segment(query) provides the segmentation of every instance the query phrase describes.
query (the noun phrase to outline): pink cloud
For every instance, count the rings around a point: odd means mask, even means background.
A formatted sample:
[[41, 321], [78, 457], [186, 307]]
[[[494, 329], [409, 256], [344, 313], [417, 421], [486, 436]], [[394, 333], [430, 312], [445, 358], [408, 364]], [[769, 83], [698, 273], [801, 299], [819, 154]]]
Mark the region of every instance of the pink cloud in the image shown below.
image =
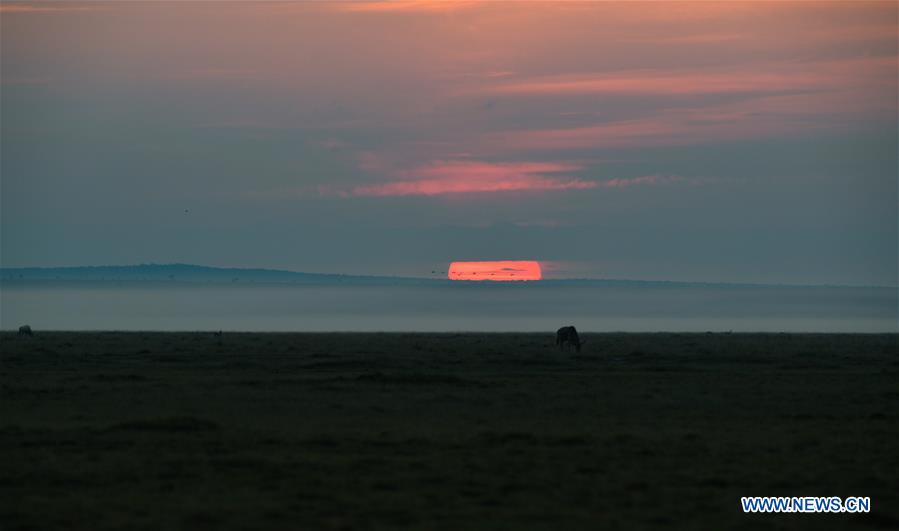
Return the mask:
[[359, 196], [431, 196], [449, 194], [501, 192], [506, 191], [538, 191], [594, 188], [598, 186], [596, 182], [582, 180], [574, 177], [545, 175], [575, 171], [581, 169], [579, 165], [556, 163], [493, 163], [473, 161], [438, 161], [434, 163], [398, 174], [404, 179], [377, 184], [355, 187], [346, 195]]
[[396, 173], [397, 179], [382, 183], [360, 186], [341, 191], [327, 187], [318, 189], [320, 194], [345, 197], [434, 196], [454, 194], [508, 192], [513, 191], [550, 191], [610, 188], [622, 188], [638, 185], [661, 185], [684, 181], [680, 176], [653, 175], [630, 178], [616, 178], [608, 180], [586, 180], [568, 175], [559, 175], [583, 169], [579, 164], [549, 162], [497, 163], [478, 161], [438, 161], [415, 169]]

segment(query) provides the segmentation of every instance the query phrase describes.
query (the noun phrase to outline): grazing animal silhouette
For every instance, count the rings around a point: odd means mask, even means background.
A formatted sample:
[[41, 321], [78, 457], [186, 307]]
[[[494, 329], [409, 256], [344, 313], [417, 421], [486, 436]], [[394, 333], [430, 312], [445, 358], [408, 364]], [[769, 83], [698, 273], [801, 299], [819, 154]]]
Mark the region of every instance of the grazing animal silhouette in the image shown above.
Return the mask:
[[33, 332], [30, 326], [28, 325], [23, 325], [18, 328], [18, 336], [33, 336]]
[[567, 346], [573, 345], [577, 352], [580, 352], [580, 348], [586, 341], [581, 340], [575, 327], [573, 326], [566, 326], [558, 329], [556, 337], [556, 343], [562, 351]]

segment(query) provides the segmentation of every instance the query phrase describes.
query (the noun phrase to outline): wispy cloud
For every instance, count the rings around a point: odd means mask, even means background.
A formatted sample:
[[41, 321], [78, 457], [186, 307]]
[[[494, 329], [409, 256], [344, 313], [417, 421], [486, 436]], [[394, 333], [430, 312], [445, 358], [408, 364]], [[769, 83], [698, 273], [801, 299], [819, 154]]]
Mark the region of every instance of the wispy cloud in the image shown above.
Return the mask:
[[662, 185], [675, 183], [688, 182], [692, 184], [698, 184], [703, 181], [693, 179], [689, 180], [677, 175], [648, 175], [630, 178], [615, 178], [608, 180], [598, 182], [599, 187], [606, 188], [625, 188], [633, 186], [648, 185]]
[[482, 89], [486, 92], [510, 94], [581, 94], [604, 93], [689, 95], [718, 94], [740, 92], [764, 93], [813, 89], [819, 90], [832, 83], [832, 79], [819, 73], [811, 72], [758, 72], [743, 71], [688, 72], [658, 72], [648, 71], [588, 76], [570, 75], [538, 78], [495, 85]]
[[46, 77], [5, 77], [0, 81], [0, 85], [7, 86], [28, 86], [47, 85], [51, 83], [50, 79]]
[[569, 176], [559, 176], [555, 174], [574, 172], [582, 168], [578, 165], [559, 163], [494, 163], [474, 161], [438, 161], [431, 164], [401, 173], [401, 179], [382, 183], [355, 187], [347, 194], [354, 196], [432, 196], [448, 194], [501, 192], [514, 191], [540, 191], [595, 188], [597, 183]]
[[336, 5], [339, 10], [349, 12], [385, 12], [389, 13], [402, 12], [435, 12], [450, 11], [461, 8], [477, 5], [478, 2], [467, 0], [371, 0], [371, 1], [337, 2]]
[[88, 6], [46, 2], [41, 4], [6, 3], [0, 4], [0, 13], [9, 14], [30, 14], [49, 13], [72, 12], [97, 11], [100, 7], [92, 5]]
[[483, 94], [530, 95], [611, 94], [676, 96], [685, 95], [693, 96], [741, 93], [760, 97], [780, 93], [819, 92], [871, 84], [884, 79], [895, 79], [895, 56], [874, 56], [818, 61], [789, 61], [757, 63], [736, 67], [627, 70], [626, 71], [529, 77], [516, 80], [504, 80], [465, 89], [468, 93]]
[[263, 77], [258, 71], [247, 68], [229, 68], [219, 67], [203, 66], [174, 73], [172, 77], [176, 79], [192, 79], [218, 81], [235, 80], [244, 80], [259, 79]]
[[698, 183], [675, 175], [651, 175], [628, 178], [615, 178], [602, 180], [586, 179], [569, 174], [584, 170], [580, 164], [549, 162], [496, 163], [479, 161], [437, 161], [427, 165], [398, 173], [395, 180], [343, 189], [324, 186], [318, 188], [319, 194], [328, 196], [353, 197], [437, 196], [454, 194], [497, 193], [518, 191], [539, 192], [609, 188], [622, 188], [644, 185], [662, 185], [681, 182]]
[[502, 150], [524, 151], [529, 150], [548, 151], [592, 148], [597, 149], [712, 144], [758, 138], [776, 138], [794, 134], [817, 135], [829, 131], [847, 130], [862, 116], [868, 121], [889, 120], [896, 115], [897, 103], [883, 97], [884, 92], [895, 91], [895, 83], [881, 86], [872, 82], [863, 87], [836, 91], [824, 91], [805, 94], [777, 94], [724, 104], [662, 109], [646, 116], [568, 127], [514, 130], [489, 134], [481, 139], [481, 143]]
[[729, 124], [739, 120], [746, 115], [714, 115], [704, 112], [667, 112], [641, 119], [623, 120], [579, 127], [513, 131], [490, 135], [487, 141], [501, 149], [520, 150], [552, 150], [670, 145], [686, 145], [710, 139], [725, 139], [735, 134], [745, 136], [750, 132], [744, 127], [730, 127]]

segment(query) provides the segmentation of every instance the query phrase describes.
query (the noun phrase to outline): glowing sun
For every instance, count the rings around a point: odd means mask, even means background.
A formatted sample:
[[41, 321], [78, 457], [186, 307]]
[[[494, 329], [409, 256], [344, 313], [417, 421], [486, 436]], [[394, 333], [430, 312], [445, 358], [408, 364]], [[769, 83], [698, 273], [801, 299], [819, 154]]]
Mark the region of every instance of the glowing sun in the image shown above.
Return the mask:
[[477, 261], [475, 262], [451, 262], [448, 272], [448, 279], [453, 280], [480, 281], [513, 281], [540, 280], [543, 275], [538, 261]]

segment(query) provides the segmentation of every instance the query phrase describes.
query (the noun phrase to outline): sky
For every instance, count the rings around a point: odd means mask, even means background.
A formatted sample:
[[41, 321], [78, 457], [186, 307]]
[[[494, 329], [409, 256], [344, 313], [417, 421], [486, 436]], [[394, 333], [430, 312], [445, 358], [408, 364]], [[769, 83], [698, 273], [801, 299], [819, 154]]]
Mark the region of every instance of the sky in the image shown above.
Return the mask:
[[897, 143], [897, 2], [557, 3], [381, 1], [355, 3], [175, 2], [2, 2], [0, 6], [0, 264], [6, 267], [184, 262], [215, 266], [284, 268], [298, 271], [431, 277], [445, 275], [451, 261], [537, 260], [544, 278], [596, 278], [897, 286]]

